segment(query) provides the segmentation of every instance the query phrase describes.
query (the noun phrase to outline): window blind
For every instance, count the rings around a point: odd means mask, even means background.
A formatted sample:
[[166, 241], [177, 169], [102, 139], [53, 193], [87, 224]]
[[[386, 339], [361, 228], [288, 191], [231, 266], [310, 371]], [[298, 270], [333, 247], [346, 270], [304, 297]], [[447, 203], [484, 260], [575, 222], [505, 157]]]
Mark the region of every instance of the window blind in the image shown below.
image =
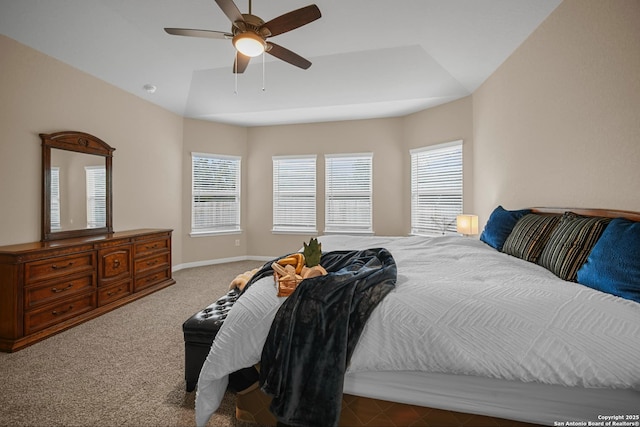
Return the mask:
[[308, 156], [272, 156], [273, 166], [273, 232], [311, 233], [316, 234], [316, 155]]
[[51, 181], [50, 186], [51, 190], [50, 201], [50, 222], [52, 231], [59, 230], [61, 229], [60, 195], [59, 174], [59, 167], [51, 167]]
[[87, 213], [87, 228], [100, 228], [106, 226], [106, 172], [104, 166], [85, 166], [86, 186], [86, 193], [87, 199], [86, 203]]
[[230, 232], [240, 231], [240, 181], [241, 157], [196, 153], [192, 153], [192, 218], [191, 233], [196, 234]]
[[362, 154], [334, 155], [325, 155], [325, 232], [372, 232], [372, 152]]
[[456, 216], [462, 213], [463, 205], [463, 175], [462, 140], [411, 150], [411, 234], [444, 234], [450, 232], [456, 232]]

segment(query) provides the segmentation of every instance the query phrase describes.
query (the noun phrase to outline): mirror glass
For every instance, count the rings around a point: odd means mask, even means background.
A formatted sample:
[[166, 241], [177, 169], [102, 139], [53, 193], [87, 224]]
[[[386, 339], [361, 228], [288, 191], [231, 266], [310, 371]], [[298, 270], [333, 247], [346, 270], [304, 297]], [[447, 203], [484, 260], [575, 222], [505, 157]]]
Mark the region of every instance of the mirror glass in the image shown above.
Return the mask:
[[42, 205], [42, 241], [112, 233], [112, 156], [115, 149], [93, 135], [75, 131], [67, 131], [50, 134], [40, 134], [42, 142], [42, 174], [43, 178]]
[[106, 201], [105, 162], [103, 157], [78, 152], [56, 149], [51, 149], [50, 210], [51, 232], [85, 229], [92, 229], [106, 226]]

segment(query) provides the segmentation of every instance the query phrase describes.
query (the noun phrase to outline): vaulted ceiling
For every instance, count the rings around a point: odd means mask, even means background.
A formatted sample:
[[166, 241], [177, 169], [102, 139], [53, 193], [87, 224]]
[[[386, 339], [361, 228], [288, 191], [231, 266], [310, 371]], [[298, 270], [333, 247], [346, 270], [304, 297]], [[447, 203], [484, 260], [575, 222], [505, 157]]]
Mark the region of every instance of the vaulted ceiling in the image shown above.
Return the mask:
[[[230, 31], [231, 23], [213, 0], [0, 0], [0, 33], [182, 116], [248, 126], [401, 116], [461, 98], [473, 93], [558, 5], [560, 0], [316, 0], [322, 16], [318, 21], [269, 39], [310, 60], [313, 65], [306, 71], [269, 56], [253, 58], [246, 72], [237, 76], [232, 73], [234, 50], [231, 41], [175, 36], [165, 34], [164, 27], [175, 27]], [[253, 0], [252, 13], [267, 21], [295, 9], [311, 4], [313, 0]], [[241, 12], [248, 13], [248, 0], [235, 0]], [[156, 86], [154, 94], [143, 90], [147, 83]]]

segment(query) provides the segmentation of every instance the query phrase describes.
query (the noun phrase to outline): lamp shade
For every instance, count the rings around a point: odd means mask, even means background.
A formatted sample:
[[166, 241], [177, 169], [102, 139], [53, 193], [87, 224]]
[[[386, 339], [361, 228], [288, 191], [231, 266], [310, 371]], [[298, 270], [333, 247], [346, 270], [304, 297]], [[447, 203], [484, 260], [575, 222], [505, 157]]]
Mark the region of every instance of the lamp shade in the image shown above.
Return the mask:
[[457, 232], [466, 235], [473, 235], [478, 234], [478, 216], [476, 215], [463, 214], [457, 216], [456, 223]]
[[233, 37], [232, 42], [235, 48], [241, 53], [247, 56], [252, 57], [258, 56], [264, 52], [266, 48], [265, 40], [257, 34], [249, 31], [246, 32], [240, 33]]

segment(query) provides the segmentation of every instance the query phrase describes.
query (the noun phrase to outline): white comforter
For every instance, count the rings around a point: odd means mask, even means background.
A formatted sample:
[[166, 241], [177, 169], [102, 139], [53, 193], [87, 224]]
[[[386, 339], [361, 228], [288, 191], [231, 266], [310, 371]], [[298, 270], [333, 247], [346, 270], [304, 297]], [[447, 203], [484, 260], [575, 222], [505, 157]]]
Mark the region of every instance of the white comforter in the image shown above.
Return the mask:
[[[355, 237], [325, 236], [320, 238], [324, 251], [385, 247], [393, 254], [398, 267], [397, 286], [372, 313], [353, 355], [348, 372], [369, 371], [422, 371], [470, 375], [522, 381], [585, 387], [630, 388], [640, 391], [640, 304], [596, 291], [578, 284], [561, 280], [542, 267], [498, 252], [478, 240], [458, 237]], [[230, 372], [258, 363], [272, 320], [283, 299], [277, 297], [273, 279], [268, 277], [257, 282], [237, 301], [216, 337], [200, 375], [196, 400], [196, 422], [204, 426], [222, 401]]]

